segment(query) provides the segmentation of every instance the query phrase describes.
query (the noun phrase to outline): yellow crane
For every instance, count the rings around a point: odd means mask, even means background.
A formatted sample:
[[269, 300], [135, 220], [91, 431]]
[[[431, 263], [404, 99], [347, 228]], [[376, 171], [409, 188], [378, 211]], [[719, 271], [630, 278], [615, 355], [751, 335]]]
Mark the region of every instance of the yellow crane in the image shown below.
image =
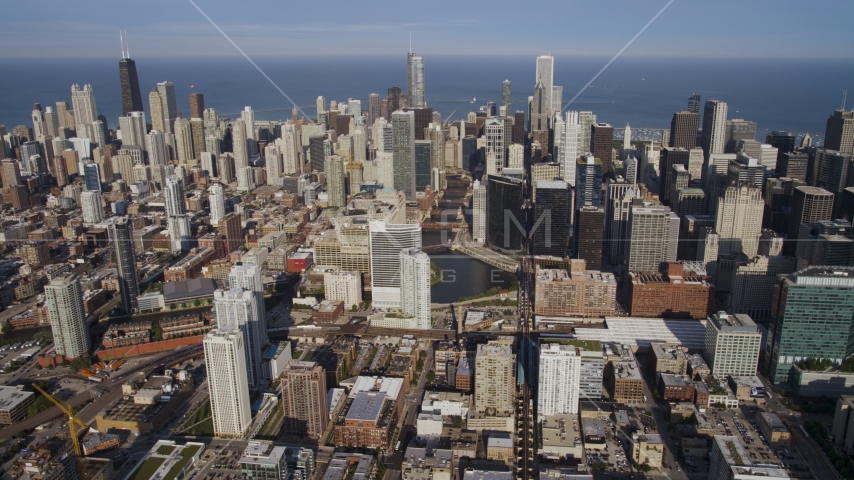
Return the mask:
[[32, 386], [46, 398], [58, 407], [68, 418], [68, 425], [70, 432], [71, 438], [75, 453], [78, 459], [83, 458], [82, 451], [78, 434], [78, 427], [84, 429], [89, 429], [88, 425], [76, 417], [70, 405], [63, 405], [57, 400], [33, 382]]

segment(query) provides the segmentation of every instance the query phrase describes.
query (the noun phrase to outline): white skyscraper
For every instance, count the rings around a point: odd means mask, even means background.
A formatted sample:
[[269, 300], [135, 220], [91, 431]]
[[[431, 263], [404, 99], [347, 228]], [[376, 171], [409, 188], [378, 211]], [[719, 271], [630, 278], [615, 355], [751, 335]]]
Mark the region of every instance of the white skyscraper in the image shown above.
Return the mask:
[[724, 102], [717, 100], [708, 100], [705, 104], [703, 117], [702, 134], [702, 147], [707, 160], [711, 154], [717, 154], [724, 153], [726, 138], [726, 125], [728, 109], [728, 105]]
[[631, 129], [628, 123], [627, 124], [624, 130], [623, 148], [624, 150], [628, 150], [632, 148], [631, 145], [631, 140], [632, 136], [631, 133]]
[[[177, 107], [175, 93], [175, 87], [173, 82], [166, 81], [157, 83], [156, 89], [159, 95], [161, 106], [160, 106], [163, 117], [161, 122], [165, 133], [174, 133], [174, 123], [177, 116]], [[153, 120], [153, 126], [157, 124]], [[152, 109], [152, 115], [154, 114]]]
[[410, 108], [422, 108], [426, 107], [425, 96], [424, 73], [424, 57], [415, 55], [412, 51], [408, 55], [407, 70], [408, 90], [407, 94]]
[[62, 355], [69, 359], [76, 358], [88, 353], [90, 346], [89, 330], [83, 305], [82, 292], [78, 275], [68, 274], [53, 280], [44, 288], [45, 296], [45, 302], [47, 307], [57, 354]]
[[235, 171], [239, 171], [239, 169], [248, 166], [247, 140], [246, 131], [246, 125], [243, 119], [238, 119], [233, 122], [231, 127], [232, 137], [232, 147], [234, 158], [234, 163]]
[[265, 149], [265, 159], [267, 175], [267, 185], [276, 186], [282, 186], [282, 156], [277, 146], [275, 145], [268, 145]]
[[473, 187], [473, 240], [482, 244], [486, 242], [486, 219], [487, 197], [487, 190], [486, 186], [475, 180]]
[[299, 139], [300, 133], [295, 124], [289, 123], [282, 126], [282, 137], [276, 140], [276, 144], [282, 157], [283, 164], [282, 175], [292, 175], [301, 171], [300, 158], [300, 152], [301, 148]]
[[241, 118], [245, 124], [246, 138], [249, 139], [256, 140], [255, 133], [255, 121], [254, 112], [250, 106], [246, 106], [241, 113]]
[[242, 289], [252, 292], [255, 299], [255, 310], [251, 322], [246, 324], [247, 337], [246, 338], [247, 348], [255, 359], [248, 363], [250, 368], [255, 374], [254, 378], [261, 378], [262, 371], [261, 362], [261, 352], [267, 343], [266, 319], [264, 307], [264, 285], [262, 280], [260, 267], [251, 263], [241, 263], [233, 266], [230, 271], [228, 284], [231, 289]]
[[169, 155], [166, 144], [164, 133], [158, 130], [151, 130], [146, 136], [145, 142], [150, 165], [165, 165], [169, 163]]
[[212, 184], [209, 188], [209, 197], [211, 220], [211, 224], [217, 227], [219, 222], [225, 215], [225, 198], [224, 189], [221, 183], [217, 182]]
[[719, 255], [743, 252], [749, 259], [757, 255], [759, 239], [761, 233], [764, 208], [764, 202], [761, 189], [751, 183], [743, 182], [738, 185], [732, 184], [723, 192], [718, 200], [715, 231], [719, 236]]
[[578, 148], [579, 144], [579, 114], [575, 111], [567, 111], [564, 120], [559, 112], [555, 112], [555, 138], [554, 151], [555, 161], [560, 164], [561, 177], [571, 186], [574, 188], [575, 184], [576, 166], [576, 160], [580, 155]]
[[146, 120], [144, 112], [139, 111], [129, 112], [128, 116], [119, 117], [119, 126], [121, 133], [122, 145], [135, 145], [147, 150], [146, 135]]
[[505, 167], [506, 146], [504, 143], [505, 138], [504, 131], [504, 122], [497, 118], [493, 117], [487, 119], [485, 123], [486, 148], [485, 151], [487, 160], [486, 171], [487, 175], [500, 175]]
[[547, 109], [547, 118], [551, 119], [553, 113], [551, 100], [553, 93], [553, 86], [554, 58], [549, 55], [540, 55], [536, 61], [536, 74], [535, 83], [539, 82], [543, 82], [543, 91], [544, 97], [543, 102]]
[[236, 325], [229, 324], [210, 331], [203, 340], [214, 432], [215, 436], [241, 438], [248, 433], [252, 418], [246, 365], [244, 352], [245, 348], [244, 340]]
[[370, 220], [369, 226], [370, 232], [369, 241], [370, 245], [371, 279], [373, 305], [380, 308], [400, 307], [400, 290], [401, 286], [400, 267], [400, 251], [407, 248], [420, 249], [422, 245], [421, 228], [419, 224], [389, 224], [383, 220]]
[[93, 122], [97, 120], [97, 109], [93, 90], [90, 84], [85, 85], [82, 89], [75, 83], [71, 88], [72, 105], [77, 136], [81, 138], [87, 138], [94, 140], [91, 136], [91, 126]]
[[104, 219], [104, 210], [103, 208], [101, 192], [97, 190], [88, 190], [81, 192], [81, 205], [84, 222], [88, 224], [94, 224], [102, 222]]
[[399, 253], [401, 283], [400, 294], [401, 307], [405, 314], [415, 317], [417, 329], [432, 329], [431, 306], [431, 290], [430, 280], [431, 272], [429, 255], [416, 248], [406, 248]]
[[539, 370], [538, 415], [543, 416], [548, 415], [577, 414], [579, 403], [579, 391], [581, 364], [581, 357], [574, 346], [555, 344], [545, 344], [540, 347]]
[[189, 219], [186, 213], [185, 204], [184, 183], [182, 178], [176, 175], [169, 175], [165, 181], [165, 186], [163, 191], [166, 209], [167, 219], [167, 227], [172, 245], [172, 252], [181, 252], [188, 248], [189, 239], [191, 235]]
[[241, 288], [233, 288], [229, 290], [215, 290], [213, 308], [218, 329], [228, 329], [230, 325], [237, 327], [242, 336], [243, 342], [242, 350], [244, 358], [243, 367], [248, 384], [253, 387], [260, 385], [262, 376], [261, 363], [261, 350], [257, 336], [256, 321], [257, 310], [256, 297], [254, 292]]

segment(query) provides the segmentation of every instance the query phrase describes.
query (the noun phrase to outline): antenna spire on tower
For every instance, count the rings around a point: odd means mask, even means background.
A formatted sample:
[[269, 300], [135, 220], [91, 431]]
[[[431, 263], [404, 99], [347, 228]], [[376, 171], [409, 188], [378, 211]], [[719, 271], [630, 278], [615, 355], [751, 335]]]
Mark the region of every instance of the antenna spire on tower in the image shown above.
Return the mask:
[[847, 94], [847, 90], [846, 88], [843, 92], [842, 105], [842, 110], [844, 111], [846, 106]]
[[127, 58], [130, 58], [129, 49], [129, 43], [127, 37], [128, 37], [127, 34], [126, 29], [124, 33], [125, 44], [126, 46], [125, 51]]
[[121, 47], [122, 59], [126, 58], [124, 47], [124, 41], [122, 35], [122, 30], [120, 30], [120, 43]]

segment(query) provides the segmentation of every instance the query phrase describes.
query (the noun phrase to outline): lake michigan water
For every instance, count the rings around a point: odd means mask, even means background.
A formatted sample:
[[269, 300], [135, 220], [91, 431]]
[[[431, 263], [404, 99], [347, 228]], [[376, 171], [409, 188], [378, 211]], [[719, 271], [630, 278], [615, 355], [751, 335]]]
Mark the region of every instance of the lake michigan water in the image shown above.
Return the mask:
[[[757, 122], [757, 137], [762, 141], [767, 130], [786, 130], [823, 136], [827, 117], [842, 104], [842, 90], [853, 86], [854, 60], [634, 58], [627, 57], [616, 60], [569, 108], [576, 110], [592, 110], [600, 120], [621, 128], [627, 123], [636, 128], [669, 128], [672, 112], [686, 108], [688, 96], [697, 91], [704, 101], [712, 97], [729, 103], [729, 118], [745, 118]], [[185, 117], [189, 115], [188, 95], [193, 92], [204, 92], [206, 106], [216, 108], [221, 115], [236, 117], [245, 105], [252, 105], [258, 119], [289, 119], [292, 105], [241, 56], [172, 59], [142, 58], [136, 60], [144, 105], [148, 111], [147, 94], [158, 81], [172, 80], [176, 86], [178, 109]], [[116, 128], [121, 111], [117, 59], [6, 59], [0, 59], [0, 121], [9, 130], [17, 124], [31, 124], [29, 113], [35, 101], [47, 107], [59, 100], [70, 100], [70, 87], [73, 83], [93, 85], [99, 111], [107, 117], [109, 127]], [[399, 56], [313, 57], [258, 57], [254, 60], [310, 117], [315, 115], [315, 98], [321, 94], [328, 100], [362, 99], [365, 109], [369, 92], [385, 96], [389, 86], [399, 86], [406, 92], [405, 53]], [[461, 118], [490, 99], [501, 105], [501, 80], [510, 79], [513, 87], [513, 109], [524, 110], [528, 96], [534, 94], [535, 56], [427, 56], [424, 63], [427, 104], [446, 117]], [[573, 97], [609, 59], [589, 57], [555, 57], [554, 83], [564, 87], [564, 103]]]

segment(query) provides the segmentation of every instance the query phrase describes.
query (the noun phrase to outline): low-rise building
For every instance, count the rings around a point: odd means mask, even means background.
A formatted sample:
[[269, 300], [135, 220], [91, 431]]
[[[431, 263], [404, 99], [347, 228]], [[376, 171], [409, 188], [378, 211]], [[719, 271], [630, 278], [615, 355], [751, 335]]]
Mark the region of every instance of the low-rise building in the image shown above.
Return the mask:
[[10, 386], [0, 386], [0, 424], [9, 425], [23, 420], [27, 417], [29, 406], [33, 404], [35, 400], [35, 393], [29, 392]]
[[638, 464], [645, 464], [655, 468], [660, 468], [662, 465], [662, 460], [664, 456], [664, 444], [659, 434], [652, 434], [640, 435], [634, 434], [631, 440], [631, 455], [634, 462]]
[[835, 406], [833, 423], [831, 432], [835, 443], [842, 448], [845, 453], [849, 455], [854, 454], [854, 396], [848, 395], [843, 395], [838, 398]]
[[602, 317], [614, 315], [616, 308], [616, 299], [617, 283], [612, 273], [586, 270], [586, 262], [582, 260], [571, 260], [571, 270], [545, 269], [537, 267], [535, 285], [535, 313], [541, 315], [549, 315], [579, 317]]
[[676, 375], [661, 373], [659, 375], [659, 391], [663, 400], [672, 401], [693, 401], [695, 397], [695, 392], [693, 384], [689, 377], [682, 375]]
[[317, 307], [313, 309], [312, 315], [314, 323], [323, 324], [334, 324], [342, 314], [344, 307], [344, 303], [340, 301], [334, 301], [325, 300], [320, 302]]
[[556, 461], [570, 458], [583, 459], [583, 450], [582, 433], [578, 415], [564, 414], [566, 415], [542, 416], [539, 431], [541, 437], [540, 448], [538, 453], [541, 457]]
[[239, 462], [242, 477], [256, 479], [277, 479], [286, 478], [294, 480], [312, 480], [314, 473], [315, 456], [313, 450], [299, 446], [277, 446], [270, 442], [253, 440], [248, 443]]
[[745, 401], [751, 400], [757, 398], [763, 398], [765, 395], [765, 387], [761, 380], [756, 376], [746, 376], [736, 377], [730, 376], [728, 379], [729, 386], [735, 394], [738, 400]]
[[676, 375], [686, 375], [687, 371], [688, 359], [683, 346], [679, 344], [672, 344], [653, 342], [650, 344], [651, 350], [651, 360], [650, 365], [655, 373], [664, 373]]
[[376, 470], [377, 464], [377, 457], [373, 455], [338, 452], [333, 455], [321, 480], [371, 480]]
[[387, 447], [396, 426], [397, 417], [402, 409], [404, 396], [403, 380], [399, 378], [377, 377], [363, 377], [359, 376], [356, 380], [344, 407], [333, 428], [334, 442], [338, 445], [352, 447], [381, 448]]
[[793, 440], [791, 433], [776, 413], [770, 412], [760, 412], [757, 419], [757, 423], [761, 432], [762, 432], [768, 442], [773, 446], [784, 446], [791, 447]]
[[607, 358], [614, 355], [617, 359], [609, 361], [606, 366], [606, 373], [612, 399], [616, 402], [628, 405], [640, 404], [644, 402], [643, 387], [644, 383], [642, 374], [639, 366], [630, 347], [625, 345], [609, 344], [602, 344]]

